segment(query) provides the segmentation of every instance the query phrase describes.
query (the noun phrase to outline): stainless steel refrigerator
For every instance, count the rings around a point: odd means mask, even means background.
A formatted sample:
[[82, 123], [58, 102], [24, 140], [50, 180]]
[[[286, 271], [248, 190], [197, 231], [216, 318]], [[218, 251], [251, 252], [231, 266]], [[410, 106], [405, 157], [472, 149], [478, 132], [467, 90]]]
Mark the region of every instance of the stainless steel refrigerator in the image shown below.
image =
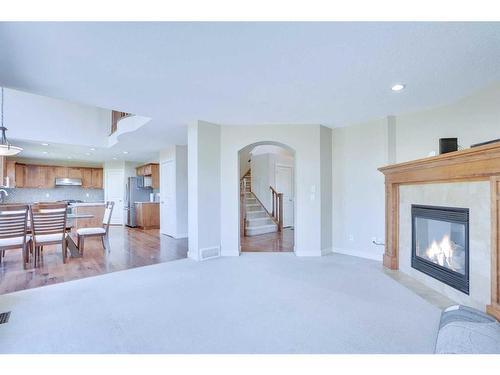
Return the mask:
[[128, 177], [126, 185], [125, 200], [124, 204], [126, 225], [130, 227], [136, 227], [136, 213], [135, 202], [149, 202], [150, 198], [150, 193], [152, 192], [152, 188], [148, 187], [144, 187], [144, 177]]

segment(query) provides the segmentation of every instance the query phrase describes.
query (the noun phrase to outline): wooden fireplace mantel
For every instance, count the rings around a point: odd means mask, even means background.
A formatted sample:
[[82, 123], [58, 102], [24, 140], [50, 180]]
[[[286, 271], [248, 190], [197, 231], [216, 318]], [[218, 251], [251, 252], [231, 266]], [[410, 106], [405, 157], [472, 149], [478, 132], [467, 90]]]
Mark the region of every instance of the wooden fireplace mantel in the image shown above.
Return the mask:
[[500, 169], [500, 143], [496, 143], [421, 159], [382, 167], [378, 169], [385, 175], [386, 227], [386, 241], [383, 263], [385, 267], [392, 269], [399, 269], [399, 185], [472, 181], [490, 181], [491, 191], [491, 255], [492, 259], [491, 282], [492, 291], [491, 304], [487, 307], [487, 311], [500, 320]]

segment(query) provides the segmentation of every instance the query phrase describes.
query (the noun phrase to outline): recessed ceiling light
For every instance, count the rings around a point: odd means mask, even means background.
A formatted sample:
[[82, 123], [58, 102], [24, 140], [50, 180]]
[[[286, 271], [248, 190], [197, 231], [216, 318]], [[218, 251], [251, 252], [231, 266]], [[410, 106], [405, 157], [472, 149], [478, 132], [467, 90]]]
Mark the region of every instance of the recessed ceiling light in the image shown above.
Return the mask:
[[66, 158], [71, 159], [72, 159], [72, 156], [69, 156]]
[[128, 154], [128, 151], [123, 151], [123, 154]]
[[42, 146], [49, 146], [49, 144], [47, 143], [41, 143]]
[[392, 91], [398, 92], [403, 90], [404, 88], [405, 90], [406, 85], [402, 83], [396, 83], [398, 84], [394, 84], [391, 88]]
[[95, 151], [95, 148], [90, 148], [91, 151]]
[[85, 152], [85, 155], [90, 156], [91, 154], [87, 152], [86, 154]]
[[117, 158], [115, 157], [113, 157], [113, 160], [117, 160]]
[[43, 151], [43, 154], [48, 154], [48, 152], [47, 151]]

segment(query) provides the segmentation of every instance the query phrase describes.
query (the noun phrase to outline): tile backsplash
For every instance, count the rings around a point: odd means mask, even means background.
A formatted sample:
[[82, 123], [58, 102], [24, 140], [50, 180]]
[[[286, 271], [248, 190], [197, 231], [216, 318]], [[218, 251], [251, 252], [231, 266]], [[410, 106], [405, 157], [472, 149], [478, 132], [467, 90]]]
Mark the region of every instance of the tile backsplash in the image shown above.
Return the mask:
[[78, 200], [85, 202], [100, 202], [104, 201], [104, 189], [87, 189], [76, 186], [63, 186], [65, 187], [60, 187], [48, 189], [32, 188], [21, 188], [5, 189], [9, 195], [4, 199], [4, 203], [26, 203], [48, 201], [67, 200], [71, 199]]

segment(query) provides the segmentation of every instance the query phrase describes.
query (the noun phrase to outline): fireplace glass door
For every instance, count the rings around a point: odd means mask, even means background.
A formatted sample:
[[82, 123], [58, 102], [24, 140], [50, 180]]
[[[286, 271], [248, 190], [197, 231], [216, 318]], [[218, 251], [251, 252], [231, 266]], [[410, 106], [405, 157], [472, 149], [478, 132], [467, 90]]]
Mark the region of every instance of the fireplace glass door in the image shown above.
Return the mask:
[[468, 209], [460, 208], [428, 206], [412, 205], [412, 267], [417, 269], [465, 293], [469, 291], [469, 246]]

